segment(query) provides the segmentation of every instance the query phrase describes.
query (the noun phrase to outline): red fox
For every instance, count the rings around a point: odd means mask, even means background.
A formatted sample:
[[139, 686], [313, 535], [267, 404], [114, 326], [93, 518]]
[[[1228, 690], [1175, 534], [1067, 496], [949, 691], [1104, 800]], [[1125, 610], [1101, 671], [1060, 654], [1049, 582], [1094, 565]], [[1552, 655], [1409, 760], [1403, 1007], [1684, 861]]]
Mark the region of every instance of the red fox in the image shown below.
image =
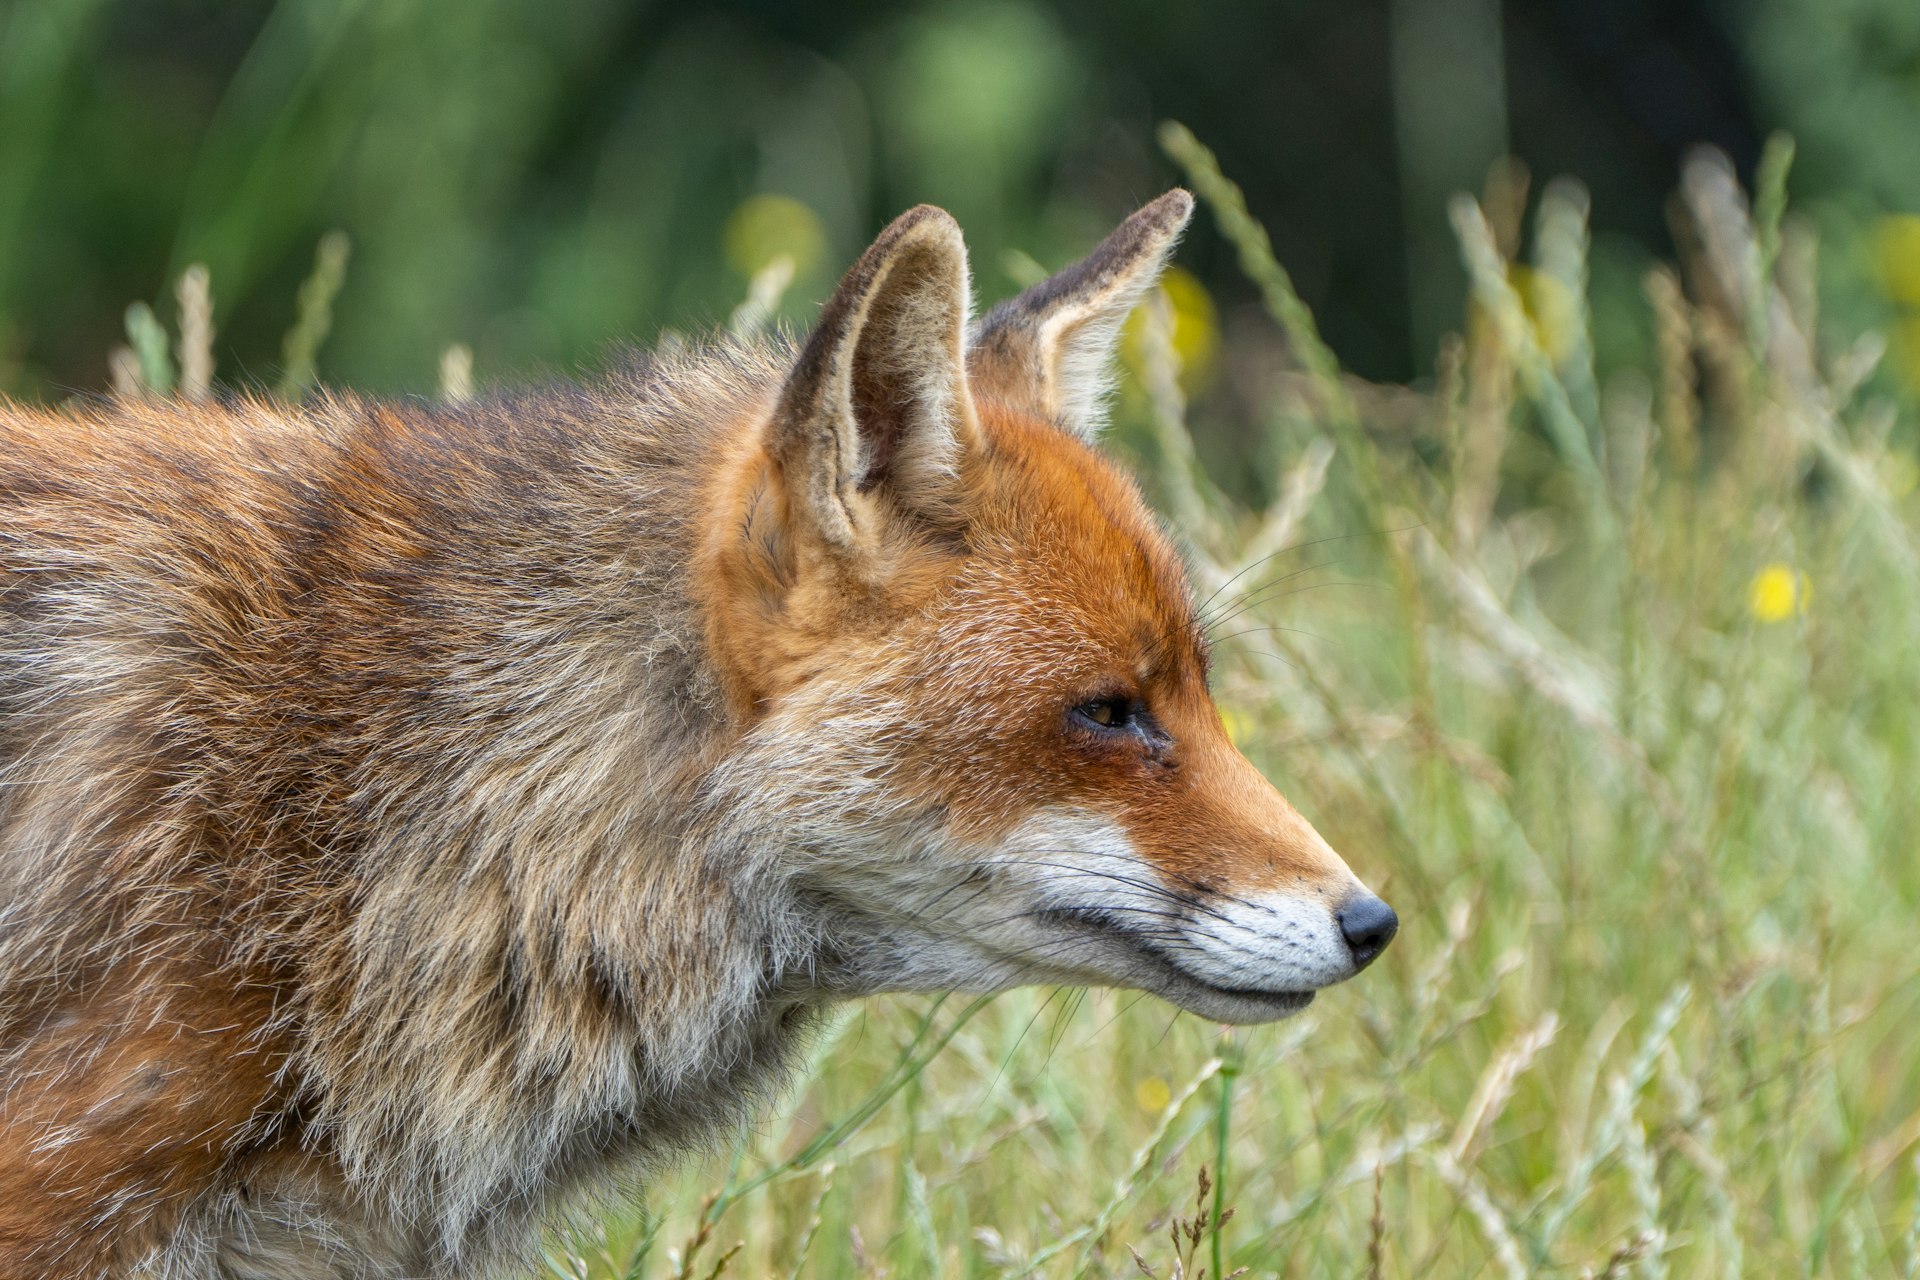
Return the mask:
[[1053, 983], [1137, 988], [1221, 1023], [1277, 1020], [1367, 965], [1393, 937], [1397, 918], [1229, 742], [1207, 690], [1208, 650], [1179, 560], [1131, 482], [1092, 447], [1122, 320], [1155, 281], [1192, 210], [1178, 190], [1137, 211], [1086, 259], [970, 323], [969, 263], [954, 219], [923, 206], [891, 223], [841, 282], [803, 344], [733, 342], [653, 359], [601, 383], [453, 407], [332, 397], [304, 409], [240, 398], [222, 406], [124, 399], [56, 411], [0, 406], [0, 1276], [448, 1277], [511, 1274], [556, 1214], [736, 1124], [777, 1087], [823, 1009], [854, 996]]

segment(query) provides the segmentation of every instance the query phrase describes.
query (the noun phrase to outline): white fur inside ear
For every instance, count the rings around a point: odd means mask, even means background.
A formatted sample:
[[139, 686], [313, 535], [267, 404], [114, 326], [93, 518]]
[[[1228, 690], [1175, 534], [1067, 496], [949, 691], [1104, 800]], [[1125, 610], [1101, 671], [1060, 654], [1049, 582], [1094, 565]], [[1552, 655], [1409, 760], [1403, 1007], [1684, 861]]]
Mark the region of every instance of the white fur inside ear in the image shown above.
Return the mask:
[[1107, 425], [1107, 408], [1117, 384], [1116, 354], [1128, 315], [1158, 279], [1157, 266], [1125, 281], [1091, 305], [1051, 316], [1041, 328], [1041, 340], [1049, 381], [1050, 410], [1056, 419], [1081, 438], [1091, 440]]
[[1192, 211], [1192, 197], [1175, 189], [1131, 215], [1086, 258], [993, 308], [976, 332], [969, 358], [985, 393], [1002, 403], [1047, 417], [1083, 440], [1091, 441], [1104, 424], [1106, 404], [1113, 389], [1115, 356], [1128, 315], [1156, 284]]
[[959, 230], [946, 215], [923, 215], [915, 222], [890, 228], [842, 285], [830, 309], [843, 309], [845, 320], [835, 326], [819, 397], [811, 403], [816, 425], [804, 435], [815, 441], [805, 461], [806, 485], [816, 524], [829, 542], [849, 549], [869, 541], [894, 510], [944, 520], [959, 502], [957, 475], [973, 425], [965, 362], [965, 338], [970, 308], [969, 270]]
[[[915, 255], [915, 259], [898, 263], [877, 289], [848, 359], [848, 423], [859, 461], [841, 480], [857, 490], [885, 480], [910, 506], [914, 496], [943, 494], [957, 476], [967, 401], [963, 347], [971, 299], [966, 260]], [[883, 395], [890, 389], [899, 396], [897, 436], [884, 444], [860, 423], [859, 378], [875, 379]], [[895, 276], [905, 277], [893, 288]]]

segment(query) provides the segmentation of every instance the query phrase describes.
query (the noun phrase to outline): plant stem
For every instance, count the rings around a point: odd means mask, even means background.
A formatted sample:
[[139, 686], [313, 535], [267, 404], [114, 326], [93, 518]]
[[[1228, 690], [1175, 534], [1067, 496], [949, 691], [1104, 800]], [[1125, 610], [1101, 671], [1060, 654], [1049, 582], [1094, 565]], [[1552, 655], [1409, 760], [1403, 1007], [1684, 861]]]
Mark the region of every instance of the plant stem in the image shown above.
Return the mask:
[[1228, 1174], [1228, 1150], [1235, 1079], [1240, 1065], [1240, 1053], [1231, 1029], [1224, 1029], [1218, 1054], [1222, 1062], [1215, 1116], [1215, 1174], [1210, 1228], [1211, 1276], [1216, 1280], [1225, 1275], [1221, 1237], [1222, 1218], [1225, 1211], [1225, 1191]]

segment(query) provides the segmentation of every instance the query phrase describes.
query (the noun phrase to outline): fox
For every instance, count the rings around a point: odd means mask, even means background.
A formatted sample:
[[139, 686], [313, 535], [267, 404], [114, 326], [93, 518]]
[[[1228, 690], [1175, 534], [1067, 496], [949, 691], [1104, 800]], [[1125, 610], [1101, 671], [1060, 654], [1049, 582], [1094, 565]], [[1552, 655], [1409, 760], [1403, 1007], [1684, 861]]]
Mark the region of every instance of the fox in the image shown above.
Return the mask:
[[1176, 543], [1099, 440], [1124, 320], [1158, 280], [1194, 207], [1175, 189], [1128, 218], [1085, 259], [973, 319], [968, 255], [956, 220], [924, 205], [892, 221], [841, 280], [804, 338], [711, 339], [572, 383], [449, 404], [325, 395], [311, 401], [104, 399], [47, 409], [0, 406], [0, 1277], [481, 1277], [523, 1274], [543, 1229], [773, 1106], [810, 1037], [837, 1006], [882, 992], [982, 992], [1036, 983], [1137, 989], [1220, 1024], [1280, 1020], [1367, 966], [1396, 934], [1397, 917], [1230, 741], [1208, 689], [1208, 643]]

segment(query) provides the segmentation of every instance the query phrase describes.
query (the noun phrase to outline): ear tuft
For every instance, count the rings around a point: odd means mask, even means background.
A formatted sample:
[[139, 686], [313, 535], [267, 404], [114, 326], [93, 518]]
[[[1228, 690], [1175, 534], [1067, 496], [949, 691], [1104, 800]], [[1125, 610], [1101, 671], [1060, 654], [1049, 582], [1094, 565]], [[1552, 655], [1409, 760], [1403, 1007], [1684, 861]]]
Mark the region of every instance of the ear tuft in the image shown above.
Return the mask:
[[849, 550], [867, 539], [889, 508], [937, 517], [955, 498], [959, 463], [974, 429], [964, 361], [964, 341], [970, 298], [967, 257], [959, 226], [945, 210], [923, 205], [904, 213], [885, 229], [835, 289], [789, 376], [775, 413], [771, 446], [806, 516], [829, 544]]
[[1192, 214], [1193, 196], [1177, 187], [1132, 214], [1084, 259], [996, 307], [975, 327], [968, 366], [984, 393], [1054, 421], [1084, 439], [1091, 440], [1104, 424], [1112, 359], [1128, 314], [1156, 283]]

